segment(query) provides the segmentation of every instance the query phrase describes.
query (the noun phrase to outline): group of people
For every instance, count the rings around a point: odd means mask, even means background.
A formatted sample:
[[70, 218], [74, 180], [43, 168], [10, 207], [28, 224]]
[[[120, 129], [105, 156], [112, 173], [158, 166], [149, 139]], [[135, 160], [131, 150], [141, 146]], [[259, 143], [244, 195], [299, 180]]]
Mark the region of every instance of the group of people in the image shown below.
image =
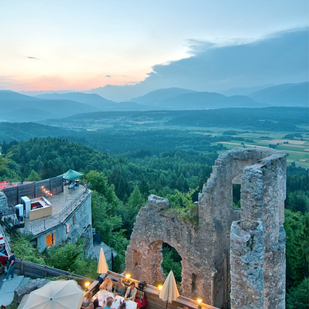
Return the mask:
[[100, 290], [105, 290], [109, 292], [114, 292], [114, 296], [118, 296], [117, 295], [124, 297], [124, 299], [125, 301], [130, 300], [134, 301], [136, 296], [137, 290], [134, 282], [131, 282], [129, 287], [128, 287], [126, 291], [125, 292], [125, 287], [121, 279], [118, 280], [115, 286], [114, 291], [112, 291], [113, 289], [113, 283], [111, 278], [106, 278], [100, 286]]
[[[119, 279], [113, 290], [113, 282], [111, 278], [106, 278], [100, 286], [100, 290], [105, 290], [109, 292], [113, 292], [115, 296], [120, 295], [118, 296], [124, 297], [124, 301], [130, 300], [137, 302], [138, 308], [142, 308], [142, 300], [136, 299], [137, 289], [135, 285], [135, 282], [131, 282], [128, 288], [126, 290], [122, 280], [123, 279]], [[88, 292], [85, 296], [82, 306], [83, 309], [95, 309], [97, 308], [110, 309], [113, 302], [113, 297], [107, 297], [103, 304], [103, 307], [100, 307], [96, 298], [92, 303], [92, 293]], [[119, 309], [126, 309], [126, 303], [124, 302], [120, 304]], [[145, 298], [143, 302], [146, 302]]]

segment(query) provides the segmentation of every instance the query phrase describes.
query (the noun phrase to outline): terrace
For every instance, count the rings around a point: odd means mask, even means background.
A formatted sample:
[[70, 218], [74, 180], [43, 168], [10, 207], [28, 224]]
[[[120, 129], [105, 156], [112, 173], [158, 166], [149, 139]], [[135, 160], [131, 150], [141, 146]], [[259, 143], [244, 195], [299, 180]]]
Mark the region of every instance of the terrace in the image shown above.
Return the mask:
[[25, 219], [25, 228], [34, 235], [36, 235], [46, 230], [54, 227], [63, 222], [72, 211], [88, 196], [91, 191], [89, 190], [86, 191], [84, 187], [80, 186], [73, 190], [69, 190], [68, 187], [65, 187], [63, 192], [52, 196], [48, 198], [48, 200], [52, 206], [52, 211], [49, 217], [43, 217], [39, 218], [31, 219], [31, 217]]

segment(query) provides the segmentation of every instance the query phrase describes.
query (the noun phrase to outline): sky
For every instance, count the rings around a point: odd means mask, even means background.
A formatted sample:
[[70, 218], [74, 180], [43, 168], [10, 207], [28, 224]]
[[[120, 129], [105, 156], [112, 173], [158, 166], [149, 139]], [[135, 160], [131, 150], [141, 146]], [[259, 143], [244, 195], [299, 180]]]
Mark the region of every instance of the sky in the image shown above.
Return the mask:
[[[242, 53], [242, 57], [257, 56], [270, 46], [272, 40], [277, 41], [276, 51], [285, 44], [302, 44], [301, 49], [293, 46], [282, 57], [284, 61], [293, 56], [302, 58], [296, 66], [306, 65], [306, 57], [303, 53], [308, 49], [308, 21], [309, 5], [307, 0], [261, 0], [257, 1], [245, 0], [193, 0], [189, 1], [179, 0], [134, 0], [126, 1], [112, 0], [108, 1], [102, 0], [58, 0], [48, 1], [28, 0], [0, 1], [0, 88], [16, 91], [57, 91], [61, 90], [84, 91], [112, 85], [117, 87], [106, 87], [105, 92], [129, 88], [125, 85], [136, 85], [132, 89], [138, 89], [134, 93], [140, 93], [166, 86], [170, 87], [175, 86], [197, 90], [216, 90], [239, 86], [253, 86], [254, 79], [246, 85], [241, 85], [246, 78], [232, 78], [236, 68], [227, 68], [233, 59], [227, 55]], [[275, 72], [274, 78], [265, 80], [259, 75], [255, 84], [289, 82], [298, 82], [308, 80], [308, 68], [304, 68], [302, 72], [292, 72], [296, 69], [292, 65], [283, 71], [286, 76], [280, 79], [281, 71]], [[212, 65], [199, 70], [200, 64], [212, 60]], [[250, 67], [249, 61], [240, 61], [242, 66]], [[270, 60], [277, 61], [271, 53]], [[186, 71], [190, 78], [184, 78]], [[210, 83], [213, 74], [215, 82]], [[224, 58], [224, 68], [220, 67]], [[189, 82], [192, 78], [199, 82]], [[269, 60], [265, 56], [264, 63]]]

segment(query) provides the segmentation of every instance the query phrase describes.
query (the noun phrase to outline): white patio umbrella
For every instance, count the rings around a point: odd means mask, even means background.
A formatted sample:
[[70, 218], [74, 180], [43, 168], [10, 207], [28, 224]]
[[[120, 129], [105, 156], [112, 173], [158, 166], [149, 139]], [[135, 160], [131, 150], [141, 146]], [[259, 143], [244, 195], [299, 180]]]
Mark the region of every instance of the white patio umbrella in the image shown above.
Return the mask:
[[97, 273], [103, 274], [101, 273], [107, 273], [108, 269], [108, 267], [104, 253], [103, 249], [101, 246], [99, 260], [98, 264]]
[[179, 294], [174, 276], [172, 270], [171, 270], [163, 285], [163, 286], [159, 294], [159, 298], [166, 302], [166, 309], [168, 304], [168, 303], [172, 303], [178, 296], [179, 298]]
[[83, 300], [83, 292], [75, 280], [58, 280], [56, 281], [52, 281], [43, 286], [42, 288], [32, 291], [25, 300], [25, 302], [24, 298], [18, 308], [19, 309], [78, 309], [81, 307]]

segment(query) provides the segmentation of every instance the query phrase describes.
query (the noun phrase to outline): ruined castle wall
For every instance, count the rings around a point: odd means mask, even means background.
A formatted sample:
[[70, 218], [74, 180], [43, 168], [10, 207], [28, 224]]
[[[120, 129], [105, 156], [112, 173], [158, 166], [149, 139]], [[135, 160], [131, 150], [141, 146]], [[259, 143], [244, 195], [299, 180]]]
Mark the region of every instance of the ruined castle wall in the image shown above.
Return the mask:
[[[281, 304], [284, 280], [284, 230], [282, 226], [284, 218], [285, 180], [285, 155], [272, 149], [236, 149], [226, 152], [217, 159], [211, 175], [199, 196], [199, 222], [197, 226], [181, 221], [168, 207], [168, 200], [153, 195], [149, 197], [147, 206], [141, 208], [137, 217], [126, 255], [126, 267], [133, 277], [139, 280], [145, 280], [152, 284], [163, 281], [165, 277], [161, 269], [162, 256], [161, 251], [163, 241], [176, 249], [182, 258], [182, 295], [190, 297], [202, 297], [204, 302], [219, 308], [230, 308], [231, 281], [233, 286], [231, 297], [234, 308], [250, 308], [246, 306], [250, 303], [256, 304], [251, 308], [257, 308], [268, 303], [272, 306], [275, 300]], [[232, 183], [241, 184], [241, 209], [233, 209]], [[271, 289], [275, 289], [279, 296], [275, 296]], [[279, 280], [278, 286], [274, 288], [275, 280]], [[265, 224], [270, 231], [265, 234]]]
[[285, 231], [283, 227], [284, 216], [281, 215], [284, 211], [285, 190], [286, 176], [286, 155], [282, 156], [282, 153], [278, 152], [272, 156], [263, 160], [263, 179], [264, 185], [263, 192], [264, 214], [263, 218], [265, 242], [264, 257], [264, 304], [265, 308], [285, 308]]
[[[233, 223], [231, 231], [231, 282], [232, 286], [231, 297], [231, 302], [232, 308], [285, 308], [285, 235], [282, 215], [285, 196], [286, 158], [285, 154], [281, 152], [273, 152], [272, 155], [261, 160], [256, 164], [251, 166], [245, 167], [242, 179], [241, 196], [241, 201], [242, 209], [241, 220]], [[259, 265], [258, 261], [262, 261]]]
[[214, 272], [213, 277], [213, 290], [210, 294], [213, 302], [209, 304], [221, 307], [229, 307], [228, 301], [230, 288], [230, 229], [233, 221], [238, 221], [243, 210], [233, 208], [233, 197], [232, 193], [233, 183], [241, 183], [245, 167], [255, 164], [264, 158], [272, 154], [274, 150], [266, 148], [267, 149], [234, 149], [223, 154], [216, 160], [212, 175], [204, 186], [199, 201], [199, 238], [203, 239], [205, 246], [205, 250], [204, 255], [213, 262], [212, 268]]

